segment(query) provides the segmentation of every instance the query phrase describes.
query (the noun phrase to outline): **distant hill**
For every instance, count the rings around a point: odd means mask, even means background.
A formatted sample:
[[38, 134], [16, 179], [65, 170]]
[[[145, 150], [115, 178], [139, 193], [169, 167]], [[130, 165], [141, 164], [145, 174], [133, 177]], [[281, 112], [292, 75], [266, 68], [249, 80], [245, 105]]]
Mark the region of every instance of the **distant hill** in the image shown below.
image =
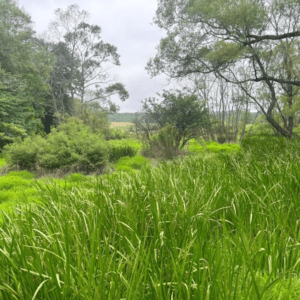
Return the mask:
[[118, 113], [110, 114], [108, 117], [110, 122], [132, 122], [136, 117], [141, 115], [142, 114], [137, 112], [135, 113]]

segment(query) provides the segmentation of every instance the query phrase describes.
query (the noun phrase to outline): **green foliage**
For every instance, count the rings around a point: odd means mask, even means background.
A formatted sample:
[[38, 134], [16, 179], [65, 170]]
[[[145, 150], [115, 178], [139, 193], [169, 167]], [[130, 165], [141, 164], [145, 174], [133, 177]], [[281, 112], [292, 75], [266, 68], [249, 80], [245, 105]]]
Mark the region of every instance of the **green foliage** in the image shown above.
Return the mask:
[[130, 145], [122, 144], [124, 145], [114, 145], [110, 146], [109, 153], [109, 160], [110, 162], [114, 162], [121, 158], [122, 157], [126, 156], [131, 157], [135, 156], [137, 154], [138, 150], [137, 148]]
[[192, 139], [189, 143], [188, 150], [189, 148], [189, 152], [194, 153], [192, 152], [198, 153], [202, 153], [206, 152], [213, 153], [234, 153], [239, 152], [241, 148], [240, 146], [241, 145], [228, 143], [220, 144], [216, 142], [206, 142], [203, 140], [201, 145], [198, 140]]
[[210, 152], [216, 153], [223, 152], [228, 152], [228, 153], [232, 152], [236, 152], [240, 150], [240, 146], [237, 144], [226, 143], [224, 144], [220, 144], [216, 142], [211, 142], [210, 144], [206, 146], [206, 149]]
[[39, 132], [41, 129], [41, 121], [38, 119], [33, 107], [32, 102], [26, 95], [24, 88], [24, 80], [22, 80], [20, 76], [14, 76], [0, 68], [0, 152], [3, 146], [14, 141], [18, 137], [24, 138], [28, 135]]
[[104, 168], [108, 158], [109, 152], [107, 143], [102, 136], [93, 133], [90, 127], [84, 125], [80, 119], [76, 118], [69, 118], [66, 123], [61, 124], [58, 128], [49, 134], [47, 138], [47, 146], [39, 152], [39, 158], [38, 158], [40, 166], [46, 169], [54, 169], [67, 166], [75, 166], [80, 170], [89, 172], [98, 169]]
[[287, 152], [293, 152], [298, 153], [298, 147], [297, 140], [291, 141], [287, 140], [283, 137], [271, 136], [266, 134], [266, 135], [260, 134], [262, 135], [245, 138], [241, 142], [241, 146], [243, 150], [248, 152], [250, 151], [254, 151], [253, 155], [254, 155], [263, 159], [267, 155], [277, 155], [279, 154], [283, 155]]
[[[19, 204], [35, 203], [39, 203], [38, 191], [33, 186], [33, 180], [35, 175], [26, 171], [20, 172], [10, 172], [5, 176], [0, 176], [0, 191], [1, 189], [0, 198], [0, 211], [4, 210], [7, 212], [12, 211], [12, 209], [16, 209], [16, 205]], [[0, 221], [2, 218], [0, 216]]]
[[[148, 61], [146, 69], [152, 77], [162, 74], [181, 80], [184, 78], [188, 80], [194, 77], [203, 78], [212, 75], [211, 80], [224, 80], [233, 84], [239, 89], [241, 83], [252, 82], [253, 86], [247, 88], [247, 94], [251, 99], [264, 113], [268, 113], [268, 123], [284, 137], [292, 137], [293, 120], [289, 117], [294, 117], [300, 109], [299, 84], [296, 80], [299, 76], [299, 59], [298, 42], [291, 38], [297, 34], [297, 28], [292, 26], [286, 28], [284, 23], [297, 24], [300, 14], [300, 3], [295, 0], [283, 1], [271, 0], [267, 6], [264, 1], [245, 0], [241, 1], [215, 0], [182, 1], [165, 0], [159, 1], [154, 23], [167, 32], [167, 36], [161, 39], [156, 56]], [[286, 35], [278, 36], [271, 47], [266, 43], [279, 31], [284, 31]], [[271, 20], [273, 15], [280, 15], [282, 21], [275, 29]], [[209, 101], [211, 97], [203, 88], [201, 95]], [[275, 114], [283, 118], [283, 125], [274, 118]], [[212, 105], [216, 108], [214, 99]], [[272, 76], [272, 82], [268, 81]], [[264, 91], [261, 95], [260, 89]], [[241, 89], [245, 91], [245, 86]]]
[[46, 145], [46, 141], [40, 136], [29, 136], [22, 141], [21, 139], [12, 144], [6, 145], [3, 152], [6, 158], [9, 165], [17, 166], [22, 169], [31, 169], [36, 167], [38, 162], [37, 159], [38, 154]]
[[[45, 98], [50, 92], [48, 81], [55, 61], [54, 56], [43, 47], [34, 36], [34, 31], [32, 27], [32, 22], [30, 17], [23, 9], [19, 8], [17, 1], [5, 0], [0, 2], [0, 38], [1, 42], [0, 49], [0, 59], [1, 63], [0, 78], [0, 99], [8, 98], [9, 105], [6, 105], [6, 113], [8, 108], [11, 109], [12, 113], [8, 113], [6, 123], [12, 123], [23, 126], [28, 131], [36, 131], [40, 129], [41, 122], [37, 119], [42, 117], [44, 112], [44, 102]], [[33, 115], [30, 119], [26, 118], [18, 118], [20, 112]], [[19, 123], [26, 121], [26, 127]], [[6, 75], [4, 80], [3, 80], [3, 70]], [[3, 96], [3, 85], [5, 94]], [[19, 80], [14, 80], [13, 76]], [[14, 104], [19, 101], [18, 105]], [[17, 118], [17, 122], [13, 121]]]
[[68, 169], [72, 167], [78, 170], [89, 172], [99, 170], [103, 171], [108, 160], [109, 156], [109, 151], [108, 144], [101, 135], [94, 134], [90, 127], [84, 125], [80, 119], [74, 118], [69, 118], [66, 123], [61, 124], [57, 129], [54, 129], [45, 139], [39, 136], [29, 137], [22, 141], [9, 145], [5, 147], [5, 153], [9, 164], [18, 166], [23, 169], [35, 169], [39, 167], [49, 170], [60, 168]]
[[74, 99], [74, 113], [76, 117], [83, 121], [84, 125], [88, 126], [91, 128], [92, 132], [101, 135], [105, 135], [106, 137], [109, 133], [109, 128], [108, 113], [100, 106], [98, 102], [87, 103], [87, 104], [82, 105], [82, 104], [79, 99]]
[[0, 168], [6, 165], [6, 159], [5, 158], [1, 158], [0, 156]]
[[149, 164], [149, 160], [146, 158], [140, 155], [136, 155], [135, 157], [123, 157], [117, 162], [115, 166], [117, 171], [123, 171], [127, 172], [134, 173], [135, 170], [141, 170], [141, 169]]
[[150, 140], [146, 140], [141, 150], [144, 156], [149, 157], [171, 159], [183, 152], [178, 149], [178, 141], [180, 137], [177, 130], [175, 126], [168, 124], [150, 137]]
[[32, 23], [29, 15], [20, 9], [17, 5], [15, 1], [4, 0], [0, 2], [0, 40], [2, 41], [0, 47], [0, 56], [1, 66], [6, 70], [15, 74], [18, 73], [22, 73], [23, 69], [30, 60], [30, 40], [33, 35]]
[[35, 178], [36, 176], [35, 174], [31, 173], [28, 171], [13, 171], [9, 172], [5, 177], [7, 178], [8, 177], [17, 177], [22, 178], [26, 180], [30, 180]]
[[126, 139], [122, 140], [111, 140], [109, 141], [110, 149], [110, 162], [114, 162], [118, 160], [120, 158], [124, 156], [132, 157], [136, 155], [139, 151], [141, 148], [142, 144], [136, 140], [132, 139]]
[[[193, 138], [198, 138], [200, 133], [201, 129], [207, 127], [209, 122], [209, 115], [204, 103], [200, 101], [196, 95], [188, 95], [178, 91], [174, 94], [165, 90], [162, 96], [163, 98], [162, 102], [158, 104], [155, 98], [151, 99], [151, 98], [145, 100], [143, 104], [143, 112], [150, 118], [151, 122], [157, 124], [162, 128], [169, 124], [176, 128], [177, 132], [172, 131], [171, 135], [172, 139], [163, 143], [172, 143], [176, 149], [182, 149], [189, 140]], [[135, 123], [138, 129], [143, 129], [142, 122], [137, 120]], [[148, 140], [149, 138], [149, 132], [146, 133]]]
[[[80, 10], [79, 5], [75, 4], [70, 6], [65, 10], [59, 9], [55, 10], [55, 20], [50, 23], [49, 27], [52, 33], [59, 39], [63, 39], [66, 46], [70, 51], [71, 56], [70, 75], [70, 79], [68, 83], [68, 87], [73, 100], [75, 95], [79, 98], [82, 106], [89, 102], [101, 102], [106, 105], [107, 110], [111, 110], [115, 112], [117, 109], [116, 105], [110, 100], [111, 96], [117, 94], [122, 101], [126, 100], [129, 96], [122, 83], [117, 83], [107, 86], [100, 86], [107, 82], [111, 81], [105, 65], [109, 63], [116, 65], [120, 65], [120, 56], [117, 52], [117, 48], [109, 43], [104, 43], [101, 37], [101, 28], [97, 25], [91, 25], [86, 22], [89, 17], [88, 11]], [[88, 90], [93, 86], [93, 90]]]
[[119, 140], [124, 139], [129, 137], [128, 133], [123, 130], [119, 128], [109, 128], [109, 132], [105, 137], [106, 140]]
[[200, 153], [205, 151], [205, 149], [197, 140], [193, 139], [191, 139], [188, 146], [189, 152], [193, 152]]
[[[281, 139], [259, 137], [256, 141], [245, 141], [242, 149], [237, 153], [228, 154], [218, 153], [206, 159], [201, 155], [161, 164], [156, 169], [146, 165], [136, 173], [128, 162], [137, 161], [138, 157], [121, 159], [118, 164], [129, 165], [126, 172], [117, 172], [97, 177], [75, 174], [63, 180], [45, 180], [39, 182], [43, 205], [34, 205], [15, 209], [14, 213], [2, 217], [4, 223], [0, 225], [0, 274], [1, 280], [0, 299], [22, 299], [23, 295], [29, 295], [30, 300], [36, 294], [39, 299], [69, 299], [78, 297], [79, 292], [82, 299], [172, 299], [176, 300], [209, 299], [256, 300], [299, 299], [300, 254], [298, 250], [300, 209], [299, 197], [300, 191], [300, 161], [298, 140], [289, 140], [284, 145]], [[13, 178], [15, 188], [19, 184]], [[5, 184], [11, 189], [8, 179]]]
[[83, 182], [87, 180], [86, 176], [82, 175], [84, 174], [78, 173], [72, 173], [72, 174], [66, 177], [66, 179], [65, 177], [66, 181], [73, 182]]

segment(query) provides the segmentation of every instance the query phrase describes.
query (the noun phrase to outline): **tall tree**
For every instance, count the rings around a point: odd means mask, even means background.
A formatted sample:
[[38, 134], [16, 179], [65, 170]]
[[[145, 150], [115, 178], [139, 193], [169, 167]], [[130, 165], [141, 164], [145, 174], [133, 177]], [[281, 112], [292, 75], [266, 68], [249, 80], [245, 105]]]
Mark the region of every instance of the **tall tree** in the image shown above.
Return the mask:
[[[289, 64], [289, 72], [281, 72], [281, 63], [275, 66], [272, 62], [276, 56], [277, 48], [284, 40], [287, 48], [300, 36], [300, 2], [295, 0], [272, 0], [267, 2], [262, 0], [189, 0], [176, 1], [170, 0], [160, 0], [157, 8], [155, 22], [160, 28], [167, 30], [167, 37], [161, 40], [156, 57], [150, 60], [147, 65], [147, 69], [152, 76], [163, 73], [173, 78], [183, 77], [194, 73], [206, 75], [211, 73], [229, 82], [237, 85], [260, 109], [268, 121], [279, 134], [288, 137], [292, 136], [292, 117], [287, 128], [281, 125], [274, 117], [274, 110], [278, 103], [278, 96], [284, 92], [283, 84], [290, 92], [293, 86], [300, 86], [297, 68], [294, 64]], [[261, 99], [258, 92], [260, 88], [266, 89], [270, 99]], [[287, 50], [283, 56], [277, 57], [281, 62], [288, 61], [291, 53]]]
[[47, 81], [52, 70], [54, 62], [54, 57], [43, 48], [35, 39], [30, 16], [17, 6], [17, 2], [12, 0], [1, 0], [0, 5], [0, 86], [1, 123], [0, 128], [0, 135], [12, 138], [16, 133], [17, 135], [25, 130], [26, 134], [37, 132], [40, 128], [41, 123], [39, 119], [44, 115], [44, 101], [49, 92], [50, 87]]
[[42, 130], [41, 123], [38, 114], [34, 109], [32, 101], [27, 97], [26, 90], [27, 86], [25, 81], [18, 75], [12, 75], [0, 68], [0, 152], [3, 146], [14, 141], [18, 137], [24, 138], [28, 135]]
[[30, 60], [31, 40], [34, 33], [30, 16], [18, 7], [16, 1], [10, 0], [0, 0], [0, 41], [1, 39], [0, 48], [0, 61], [2, 68], [11, 73], [23, 73], [25, 67], [23, 62], [26, 62]]
[[111, 82], [107, 68], [109, 64], [120, 65], [119, 56], [116, 47], [108, 43], [104, 43], [101, 38], [101, 28], [96, 25], [91, 25], [85, 22], [89, 16], [86, 11], [80, 11], [78, 5], [70, 5], [66, 11], [59, 9], [55, 10], [56, 20], [50, 23], [49, 29], [57, 39], [65, 42], [71, 54], [72, 61], [79, 64], [71, 64], [70, 93], [73, 100], [76, 95], [84, 105], [86, 92], [94, 87], [94, 97], [88, 101], [93, 101], [107, 99], [114, 94], [118, 94], [122, 102], [129, 97], [128, 93], [125, 89], [124, 85], [120, 83], [115, 83], [108, 86], [106, 84]]

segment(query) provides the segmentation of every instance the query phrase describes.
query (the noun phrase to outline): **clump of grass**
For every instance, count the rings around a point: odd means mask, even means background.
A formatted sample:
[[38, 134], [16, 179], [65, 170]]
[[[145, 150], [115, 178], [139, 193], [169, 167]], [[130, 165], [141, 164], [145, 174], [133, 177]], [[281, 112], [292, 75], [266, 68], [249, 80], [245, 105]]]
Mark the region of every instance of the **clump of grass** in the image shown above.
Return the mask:
[[6, 176], [6, 178], [15, 177], [24, 178], [22, 179], [29, 180], [33, 179], [37, 176], [35, 174], [28, 171], [13, 171], [9, 172]]
[[140, 155], [138, 155], [134, 157], [124, 157], [119, 160], [116, 164], [115, 167], [117, 171], [124, 171], [133, 172], [136, 170], [141, 170], [142, 167], [147, 165], [148, 163], [149, 165], [149, 160], [146, 158]]
[[0, 299], [139, 299], [221, 299], [244, 300], [299, 299], [300, 281], [300, 255], [298, 242], [300, 237], [300, 157], [292, 152], [300, 146], [298, 141], [289, 141], [283, 152], [273, 139], [267, 140], [269, 152], [261, 144], [263, 150], [257, 149], [257, 144], [246, 146], [236, 153], [220, 153], [205, 159], [200, 156], [187, 158], [170, 163], [164, 162], [154, 169], [146, 165], [135, 175], [122, 172], [87, 178], [86, 182], [76, 181], [76, 186], [72, 185], [70, 179], [40, 184], [43, 205], [30, 206], [16, 209], [13, 215], [3, 216], [4, 221], [0, 229]]
[[72, 174], [67, 176], [65, 179], [70, 182], [85, 182], [87, 179], [88, 178], [84, 175], [80, 173], [74, 173]]
[[193, 139], [189, 141], [189, 152], [204, 153], [202, 152], [217, 153], [225, 153], [238, 152], [240, 149], [240, 145], [236, 144], [227, 143], [223, 144], [220, 144], [216, 142], [208, 142], [202, 141], [202, 145], [198, 140]]
[[6, 162], [5, 158], [1, 158], [0, 156], [0, 168], [6, 165]]
[[238, 144], [234, 144], [228, 143], [220, 144], [216, 142], [210, 142], [206, 147], [206, 148], [209, 152], [218, 153], [222, 152], [226, 152], [230, 153], [231, 152], [236, 152], [240, 150], [240, 146]]
[[35, 175], [27, 171], [20, 171], [18, 172], [10, 172], [5, 176], [0, 176], [0, 211], [10, 212], [14, 210], [17, 205], [24, 205], [30, 203], [40, 203], [37, 189], [33, 186]]
[[191, 139], [188, 146], [189, 152], [192, 152], [201, 153], [205, 151], [205, 148], [195, 139]]
[[30, 186], [31, 182], [30, 181], [18, 176], [12, 175], [13, 176], [7, 175], [9, 176], [1, 176], [0, 179], [0, 190], [7, 190], [16, 188], [20, 189]]

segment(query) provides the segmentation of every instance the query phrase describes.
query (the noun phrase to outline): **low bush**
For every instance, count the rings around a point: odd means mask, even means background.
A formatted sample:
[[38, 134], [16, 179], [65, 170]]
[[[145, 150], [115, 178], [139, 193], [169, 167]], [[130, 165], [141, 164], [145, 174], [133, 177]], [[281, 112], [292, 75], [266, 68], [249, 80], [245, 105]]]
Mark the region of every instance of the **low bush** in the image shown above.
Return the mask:
[[40, 136], [29, 136], [22, 141], [20, 140], [12, 144], [6, 145], [3, 152], [7, 160], [7, 163], [18, 167], [21, 169], [31, 169], [37, 166], [37, 156], [39, 151], [45, 147], [46, 143], [45, 139]]
[[117, 128], [110, 128], [108, 133], [106, 134], [105, 139], [108, 140], [119, 140], [124, 139], [129, 137], [129, 133], [124, 130]]
[[193, 139], [191, 141], [190, 139], [188, 146], [189, 152], [204, 152], [205, 150], [205, 149], [197, 140]]
[[70, 175], [65, 178], [67, 181], [72, 182], [83, 182], [87, 180], [87, 177], [80, 173], [74, 173]]
[[0, 168], [6, 165], [6, 161], [5, 158], [0, 158]]
[[109, 152], [109, 160], [110, 162], [114, 162], [121, 158], [122, 157], [126, 156], [131, 157], [135, 156], [137, 153], [138, 149], [129, 145], [114, 145], [116, 146], [111, 146]]
[[178, 134], [176, 127], [172, 126], [168, 124], [168, 125], [161, 129], [155, 134], [152, 135], [149, 140], [145, 141], [141, 153], [146, 157], [158, 158], [167, 159], [172, 159], [177, 156], [185, 153], [184, 151], [179, 149], [179, 144], [177, 140]]
[[96, 134], [80, 120], [75, 118], [69, 118], [66, 123], [62, 124], [58, 128], [53, 130], [45, 139], [39, 136], [29, 137], [22, 141], [6, 146], [4, 153], [8, 159], [10, 165], [18, 166], [21, 169], [35, 169], [40, 168], [50, 170], [61, 168], [67, 171], [70, 169], [80, 171], [89, 172], [97, 170], [103, 171], [109, 159], [109, 150], [108, 143], [101, 134]]

